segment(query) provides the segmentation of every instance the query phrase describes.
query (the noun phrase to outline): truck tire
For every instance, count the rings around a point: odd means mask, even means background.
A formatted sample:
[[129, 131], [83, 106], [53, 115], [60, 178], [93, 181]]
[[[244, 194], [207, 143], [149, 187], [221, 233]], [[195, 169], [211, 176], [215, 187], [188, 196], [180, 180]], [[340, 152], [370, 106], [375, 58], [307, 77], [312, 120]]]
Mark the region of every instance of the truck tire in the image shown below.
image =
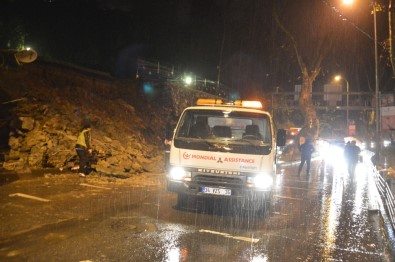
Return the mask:
[[186, 208], [188, 201], [188, 196], [185, 194], [183, 194], [179, 193], [177, 197], [177, 203], [176, 205], [177, 209], [181, 209]]

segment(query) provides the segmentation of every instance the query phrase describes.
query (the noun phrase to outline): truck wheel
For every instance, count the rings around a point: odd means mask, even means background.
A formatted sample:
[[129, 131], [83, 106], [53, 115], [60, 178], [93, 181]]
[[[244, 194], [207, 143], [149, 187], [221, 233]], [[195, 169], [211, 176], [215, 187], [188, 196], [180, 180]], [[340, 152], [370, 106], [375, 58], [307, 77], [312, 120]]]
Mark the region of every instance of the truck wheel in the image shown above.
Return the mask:
[[272, 206], [273, 197], [273, 193], [271, 191], [265, 198], [263, 202], [263, 206], [262, 206], [260, 215], [263, 217], [265, 217], [269, 216]]
[[260, 209], [257, 210], [257, 216], [264, 218], [268, 216], [270, 214], [271, 206], [271, 201], [267, 200], [263, 201], [263, 202], [260, 208]]
[[178, 194], [177, 199], [177, 203], [176, 207], [179, 209], [185, 208], [187, 205], [188, 200], [188, 196], [184, 194]]

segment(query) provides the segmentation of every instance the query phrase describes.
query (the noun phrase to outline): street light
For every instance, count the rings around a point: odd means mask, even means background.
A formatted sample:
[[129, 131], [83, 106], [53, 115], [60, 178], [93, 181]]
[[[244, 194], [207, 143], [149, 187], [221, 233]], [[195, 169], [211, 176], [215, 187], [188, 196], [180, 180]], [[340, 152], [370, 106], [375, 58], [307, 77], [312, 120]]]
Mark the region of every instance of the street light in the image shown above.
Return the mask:
[[379, 89], [378, 68], [378, 53], [377, 34], [377, 30], [376, 13], [378, 6], [378, 5], [375, 1], [371, 4], [373, 5], [374, 27], [374, 37], [375, 59], [375, 91], [376, 101], [375, 105], [376, 119], [376, 162], [377, 164], [379, 160], [380, 144], [380, 135], [381, 137], [380, 130], [380, 109], [379, 105], [380, 101], [379, 94]]
[[184, 82], [187, 86], [188, 85], [192, 84], [193, 80], [191, 76], [187, 75], [186, 77], [185, 75]]
[[[379, 89], [378, 68], [378, 48], [377, 33], [377, 29], [376, 14], [378, 10], [381, 10], [380, 6], [376, 1], [372, 1], [371, 3], [373, 8], [374, 28], [374, 36], [375, 68], [375, 100], [376, 100], [375, 104], [375, 108], [376, 132], [376, 147], [375, 145], [376, 153], [376, 163], [380, 162], [379, 161], [380, 143], [380, 138], [381, 134], [380, 133], [380, 101], [379, 94], [380, 96]], [[343, 0], [343, 4], [351, 5], [353, 1], [354, 0]]]
[[346, 116], [347, 136], [349, 133], [349, 83], [347, 79], [346, 79], [340, 75], [336, 75], [334, 79], [335, 79], [335, 81], [339, 82], [340, 80], [344, 80], [346, 83], [346, 112], [347, 118]]
[[353, 2], [353, 0], [343, 0], [343, 3], [346, 5], [351, 5]]

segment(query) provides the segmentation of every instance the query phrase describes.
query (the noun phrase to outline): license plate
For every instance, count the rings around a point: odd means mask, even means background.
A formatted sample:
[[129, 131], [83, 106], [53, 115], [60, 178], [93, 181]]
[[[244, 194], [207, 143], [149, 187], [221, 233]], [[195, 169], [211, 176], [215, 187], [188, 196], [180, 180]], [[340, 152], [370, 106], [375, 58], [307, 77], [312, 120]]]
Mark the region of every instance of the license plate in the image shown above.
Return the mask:
[[216, 188], [208, 187], [202, 187], [201, 192], [207, 194], [221, 195], [225, 195], [230, 196], [231, 194], [231, 189]]

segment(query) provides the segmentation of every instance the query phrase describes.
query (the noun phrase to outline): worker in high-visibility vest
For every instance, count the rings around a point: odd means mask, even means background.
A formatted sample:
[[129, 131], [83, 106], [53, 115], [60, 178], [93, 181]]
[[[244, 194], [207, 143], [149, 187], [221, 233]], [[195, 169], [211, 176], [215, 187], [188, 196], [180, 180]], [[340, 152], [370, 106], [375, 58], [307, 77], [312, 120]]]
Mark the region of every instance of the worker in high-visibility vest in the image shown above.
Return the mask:
[[79, 162], [79, 172], [81, 176], [85, 176], [89, 174], [90, 170], [89, 156], [92, 152], [91, 145], [91, 129], [90, 124], [84, 124], [84, 125], [78, 136], [75, 148], [80, 161]]

